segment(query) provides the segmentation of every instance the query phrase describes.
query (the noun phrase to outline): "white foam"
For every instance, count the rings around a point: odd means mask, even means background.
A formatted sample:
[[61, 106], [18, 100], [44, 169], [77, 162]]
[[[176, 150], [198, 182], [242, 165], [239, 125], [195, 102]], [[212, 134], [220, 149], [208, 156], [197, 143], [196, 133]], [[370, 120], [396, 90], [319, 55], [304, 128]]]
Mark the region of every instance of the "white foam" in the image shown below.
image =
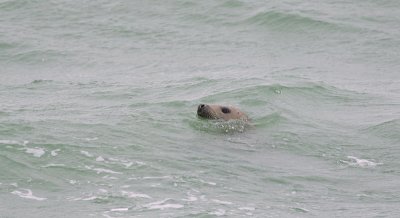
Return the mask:
[[143, 166], [147, 164], [145, 163], [140, 161], [136, 161], [136, 164], [140, 165], [138, 166]]
[[[109, 157], [111, 158], [107, 158], [107, 160], [116, 162], [120, 164], [125, 166], [127, 168], [131, 167], [134, 163], [134, 162], [126, 160], [122, 160], [115, 158]], [[145, 163], [138, 161], [135, 162], [135, 163], [140, 166], [145, 165]]]
[[92, 137], [94, 138], [85, 138], [86, 141], [94, 141], [99, 139], [96, 137]]
[[347, 156], [348, 159], [350, 159], [350, 161], [341, 161], [352, 166], [367, 167], [374, 167], [378, 165], [382, 165], [384, 163], [377, 163], [370, 160], [365, 159], [361, 159], [354, 156]]
[[109, 157], [108, 160], [118, 162], [120, 162], [120, 159], [115, 158], [111, 157]]
[[218, 200], [216, 199], [212, 199], [212, 201], [216, 203], [226, 205], [230, 205], [234, 203], [231, 202]]
[[[112, 211], [105, 211], [105, 213], [104, 211], [102, 215], [107, 218], [116, 218], [114, 217], [113, 217], [107, 214]], [[89, 215], [94, 217], [97, 215], [93, 214], [94, 215], [91, 214]]]
[[117, 172], [112, 170], [101, 168], [94, 168], [91, 166], [85, 166], [86, 169], [88, 169], [96, 171], [97, 174], [103, 173], [118, 174], [122, 174], [121, 172]]
[[103, 179], [114, 180], [119, 180], [117, 179], [119, 178], [115, 177], [112, 176], [106, 175], [102, 177]]
[[103, 173], [118, 174], [122, 174], [121, 172], [117, 172], [112, 170], [101, 168], [95, 168], [92, 170], [96, 171], [97, 174]]
[[57, 151], [58, 152], [62, 150], [59, 149], [56, 149], [51, 151], [51, 156], [53, 156], [53, 157], [58, 155]]
[[150, 206], [155, 205], [162, 204], [170, 200], [172, 200], [168, 198], [160, 201], [153, 202], [145, 205], [143, 206], [147, 207], [145, 206]]
[[130, 162], [126, 163], [121, 163], [127, 168], [128, 168], [133, 165], [133, 162]]
[[106, 193], [109, 192], [105, 189], [99, 189], [98, 191], [102, 193]]
[[184, 206], [180, 204], [164, 204], [162, 205], [156, 205], [150, 206], [147, 208], [152, 209], [157, 209], [162, 210], [172, 208], [172, 209], [176, 209], [183, 208]]
[[222, 216], [223, 216], [227, 213], [226, 212], [224, 209], [219, 209], [216, 211], [208, 213], [211, 215]]
[[207, 199], [205, 195], [201, 195], [200, 198], [202, 201], [207, 201]]
[[46, 198], [38, 197], [33, 195], [31, 190], [29, 189], [20, 189], [21, 191], [16, 190], [10, 193], [20, 196], [18, 197], [29, 199], [41, 201], [48, 199]]
[[249, 211], [253, 211], [256, 209], [253, 207], [241, 207], [237, 209], [242, 210]]
[[5, 144], [16, 145], [20, 145], [25, 146], [30, 142], [26, 140], [25, 140], [21, 142], [16, 140], [0, 140], [0, 144]]
[[66, 165], [64, 164], [49, 164], [41, 166], [44, 168], [53, 167], [62, 167]]
[[211, 182], [200, 179], [199, 181], [205, 184], [212, 185], [212, 186], [216, 186], [218, 184], [214, 182]]
[[161, 210], [168, 209], [176, 209], [183, 208], [184, 206], [180, 204], [163, 204], [172, 199], [165, 199], [165, 200], [153, 202], [145, 205], [143, 206], [149, 209], [157, 209]]
[[96, 158], [96, 161], [100, 162], [104, 161], [104, 158], [101, 156], [100, 156]]
[[89, 196], [91, 197], [81, 198], [80, 199], [78, 198], [80, 200], [87, 201], [94, 200], [98, 197], [96, 196]]
[[191, 190], [197, 193], [200, 193], [200, 191], [196, 189], [191, 188]]
[[130, 198], [146, 198], [151, 199], [151, 197], [149, 195], [145, 194], [138, 193], [125, 191], [121, 191], [122, 195], [127, 197]]
[[169, 176], [162, 176], [158, 177], [144, 177], [141, 179], [147, 179], [145, 180], [150, 179], [157, 179], [155, 180], [160, 179], [170, 179], [173, 177]]
[[118, 212], [127, 211], [130, 209], [128, 208], [116, 208], [109, 210], [112, 212]]
[[94, 156], [87, 151], [80, 151], [81, 153], [82, 154], [88, 157], [92, 157]]
[[71, 199], [69, 200], [74, 201], [89, 201], [94, 200], [98, 198], [98, 196], [88, 196], [86, 197], [79, 197]]
[[196, 201], [199, 199], [197, 197], [193, 196], [188, 196], [188, 198], [186, 199], [181, 199], [184, 201], [191, 202]]
[[40, 157], [45, 154], [45, 150], [42, 148], [36, 147], [34, 148], [25, 148], [25, 152], [31, 154], [33, 154], [33, 156], [41, 158]]
[[11, 144], [20, 145], [22, 144], [18, 141], [14, 140], [0, 140], [0, 144]]
[[305, 212], [309, 212], [311, 211], [305, 208], [297, 207], [293, 207], [295, 208], [291, 208], [297, 211]]

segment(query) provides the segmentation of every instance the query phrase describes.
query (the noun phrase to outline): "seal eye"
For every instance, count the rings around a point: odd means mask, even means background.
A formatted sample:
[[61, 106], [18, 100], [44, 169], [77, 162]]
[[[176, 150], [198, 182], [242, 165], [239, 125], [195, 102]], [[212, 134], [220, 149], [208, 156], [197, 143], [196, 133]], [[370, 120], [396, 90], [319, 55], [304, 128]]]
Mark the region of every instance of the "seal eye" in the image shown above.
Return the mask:
[[225, 107], [221, 107], [221, 111], [225, 114], [232, 112], [231, 111], [229, 108]]

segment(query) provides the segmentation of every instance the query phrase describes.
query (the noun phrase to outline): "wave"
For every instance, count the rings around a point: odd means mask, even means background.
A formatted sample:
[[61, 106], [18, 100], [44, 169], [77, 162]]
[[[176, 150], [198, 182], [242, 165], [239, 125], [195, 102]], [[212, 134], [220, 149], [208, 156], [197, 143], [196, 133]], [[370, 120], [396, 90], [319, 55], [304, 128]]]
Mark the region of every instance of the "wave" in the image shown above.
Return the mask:
[[364, 132], [367, 133], [373, 134], [384, 138], [388, 140], [393, 140], [398, 143], [400, 142], [400, 119], [394, 119], [392, 120], [380, 123], [364, 129]]
[[355, 100], [360, 101], [365, 100], [369, 100], [369, 98], [363, 94], [353, 91], [338, 88], [327, 84], [307, 82], [291, 85], [276, 84], [260, 85], [255, 85], [245, 86], [226, 91], [223, 91], [203, 97], [202, 101], [218, 101], [218, 99], [242, 99], [241, 103], [254, 106], [267, 104], [267, 100], [270, 100], [276, 97], [283, 98], [281, 97], [298, 99], [300, 96], [302, 99], [315, 101], [317, 99], [326, 101], [327, 100], [338, 102], [350, 102]]
[[[303, 12], [285, 11], [284, 9], [274, 8], [261, 8], [255, 4], [247, 2], [243, 2], [235, 0], [228, 0], [213, 4], [213, 9], [205, 13], [201, 10], [196, 10], [199, 12], [187, 11], [180, 16], [185, 22], [189, 21], [190, 22], [213, 25], [224, 26], [240, 26], [244, 27], [248, 26], [265, 27], [270, 29], [290, 31], [300, 31], [325, 30], [337, 31], [347, 27], [341, 23], [337, 23], [321, 16], [315, 15], [311, 13]], [[193, 7], [201, 8], [201, 4], [197, 4], [193, 5], [187, 6], [180, 5], [184, 8], [195, 8]]]
[[63, 61], [61, 60], [67, 56], [61, 51], [46, 49], [42, 48], [44, 49], [33, 49], [25, 51], [18, 51], [20, 52], [14, 54], [10, 54], [11, 58], [10, 61], [20, 63], [31, 64], [35, 65], [39, 63], [50, 62], [58, 63]]
[[10, 0], [12, 1], [8, 1], [0, 2], [0, 10], [5, 11], [10, 11], [18, 9], [25, 6], [29, 1], [20, 1]]
[[219, 6], [226, 8], [239, 8], [244, 7], [245, 3], [237, 0], [228, 0], [224, 2]]
[[259, 126], [266, 127], [271, 126], [275, 126], [282, 123], [286, 122], [288, 119], [280, 113], [276, 112], [274, 112], [272, 113], [267, 115], [259, 118], [256, 120], [254, 120], [254, 124], [256, 127]]
[[284, 12], [274, 11], [263, 11], [255, 14], [247, 18], [242, 22], [245, 24], [251, 24], [259, 26], [263, 26], [271, 28], [278, 30], [289, 30], [293, 31], [300, 30], [304, 30], [309, 31], [313, 29], [335, 30], [339, 29], [340, 26], [334, 23], [311, 17], [303, 15]]
[[0, 48], [1, 50], [12, 49], [17, 47], [17, 44], [8, 42], [0, 42]]

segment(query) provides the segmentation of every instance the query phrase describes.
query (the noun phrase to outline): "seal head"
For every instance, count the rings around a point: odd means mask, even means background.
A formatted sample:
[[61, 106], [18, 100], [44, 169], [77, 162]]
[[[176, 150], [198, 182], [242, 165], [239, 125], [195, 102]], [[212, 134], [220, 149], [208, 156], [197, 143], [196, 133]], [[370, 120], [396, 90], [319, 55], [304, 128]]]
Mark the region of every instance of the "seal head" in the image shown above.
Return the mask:
[[248, 118], [246, 114], [241, 111], [237, 108], [230, 106], [214, 105], [200, 104], [198, 107], [197, 111], [197, 115], [202, 118], [211, 119], [221, 119], [226, 121], [231, 120], [239, 120], [248, 121]]

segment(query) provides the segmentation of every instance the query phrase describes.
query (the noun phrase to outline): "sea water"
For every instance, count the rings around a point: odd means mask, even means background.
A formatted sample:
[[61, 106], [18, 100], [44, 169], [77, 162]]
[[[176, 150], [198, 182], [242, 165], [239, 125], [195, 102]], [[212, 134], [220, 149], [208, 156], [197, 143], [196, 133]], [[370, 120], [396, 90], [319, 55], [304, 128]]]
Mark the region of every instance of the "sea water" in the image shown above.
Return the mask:
[[[396, 0], [332, 1], [272, 1], [206, 0], [126, 1], [0, 0], [0, 217], [297, 217], [400, 217], [400, 2]], [[237, 106], [251, 117], [250, 123], [210, 121], [196, 118], [196, 110], [199, 103], [214, 103]]]

